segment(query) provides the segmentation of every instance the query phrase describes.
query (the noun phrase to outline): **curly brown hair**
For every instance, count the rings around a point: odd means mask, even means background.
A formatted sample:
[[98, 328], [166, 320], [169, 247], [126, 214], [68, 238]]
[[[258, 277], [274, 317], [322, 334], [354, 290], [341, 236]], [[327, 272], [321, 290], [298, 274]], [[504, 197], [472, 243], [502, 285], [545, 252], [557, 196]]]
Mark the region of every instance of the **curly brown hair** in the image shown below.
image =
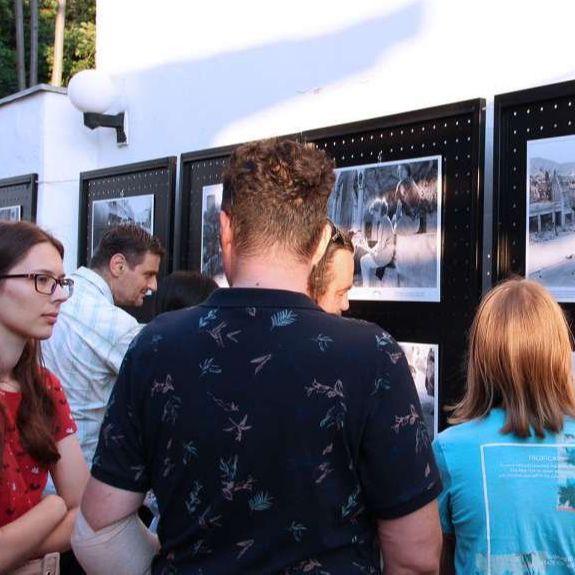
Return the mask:
[[242, 145], [233, 152], [224, 175], [224, 186], [222, 208], [229, 216], [234, 234], [234, 245], [239, 254], [249, 257], [263, 252], [273, 246], [289, 249], [300, 261], [309, 261], [318, 245], [326, 219], [327, 201], [334, 183], [333, 162], [324, 152], [311, 145], [288, 140], [271, 139]]

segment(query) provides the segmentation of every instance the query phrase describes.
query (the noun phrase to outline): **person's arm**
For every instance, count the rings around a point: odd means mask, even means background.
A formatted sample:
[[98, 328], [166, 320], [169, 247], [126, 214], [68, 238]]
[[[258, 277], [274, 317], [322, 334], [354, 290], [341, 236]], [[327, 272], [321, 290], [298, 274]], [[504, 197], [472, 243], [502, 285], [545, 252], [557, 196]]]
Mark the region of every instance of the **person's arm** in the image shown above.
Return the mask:
[[63, 499], [56, 495], [47, 495], [42, 501], [16, 520], [0, 528], [0, 573], [5, 573], [30, 559], [38, 556], [38, 550], [43, 541], [50, 535], [65, 518], [67, 513], [66, 505]]
[[58, 442], [57, 446], [61, 457], [50, 472], [58, 494], [65, 502], [68, 511], [62, 520], [42, 542], [34, 555], [41, 556], [53, 552], [64, 552], [70, 549], [70, 540], [76, 516], [89, 474], [80, 446], [75, 435], [68, 435]]
[[380, 546], [384, 559], [386, 575], [435, 575], [439, 572], [439, 568], [442, 542], [439, 519], [436, 502], [434, 501], [408, 515], [394, 519], [378, 521], [378, 535]]
[[137, 575], [148, 573], [152, 559], [159, 549], [158, 538], [148, 530], [136, 514], [144, 498], [144, 494], [128, 491], [111, 486], [92, 477], [87, 486], [72, 538], [72, 544], [76, 557], [85, 570], [93, 575], [106, 575], [119, 572]]
[[89, 525], [94, 531], [98, 531], [115, 523], [123, 519], [132, 514], [136, 513], [144, 500], [145, 494], [126, 490], [111, 486], [90, 476], [83, 498], [81, 507], [83, 515]]

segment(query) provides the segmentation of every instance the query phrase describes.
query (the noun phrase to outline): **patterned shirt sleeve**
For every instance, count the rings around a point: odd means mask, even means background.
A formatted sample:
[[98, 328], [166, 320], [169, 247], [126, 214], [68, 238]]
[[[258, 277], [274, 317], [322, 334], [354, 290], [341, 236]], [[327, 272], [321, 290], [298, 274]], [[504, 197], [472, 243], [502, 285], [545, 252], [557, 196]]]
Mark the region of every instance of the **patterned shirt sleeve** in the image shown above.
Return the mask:
[[133, 357], [134, 347], [128, 350], [121, 367], [119, 375], [110, 398], [100, 432], [98, 444], [93, 462], [91, 473], [97, 479], [107, 484], [123, 489], [140, 493], [145, 493], [150, 488], [147, 470], [141, 422], [138, 417], [138, 379], [135, 373]]
[[419, 509], [436, 498], [441, 490], [441, 483], [434, 458], [430, 440], [415, 387], [405, 356], [397, 344], [386, 334], [376, 337], [378, 352], [378, 366], [369, 401], [369, 410], [360, 448], [359, 471], [368, 507], [379, 519], [390, 519], [406, 515]]
[[52, 373], [46, 370], [46, 386], [50, 393], [56, 409], [55, 424], [54, 430], [55, 436], [55, 441], [58, 442], [69, 435], [76, 433], [77, 429], [76, 423], [72, 417], [66, 396], [58, 378]]
[[443, 448], [438, 438], [433, 443], [433, 448], [443, 484], [443, 490], [438, 499], [440, 517], [443, 534], [452, 534], [454, 530], [451, 511], [451, 480]]

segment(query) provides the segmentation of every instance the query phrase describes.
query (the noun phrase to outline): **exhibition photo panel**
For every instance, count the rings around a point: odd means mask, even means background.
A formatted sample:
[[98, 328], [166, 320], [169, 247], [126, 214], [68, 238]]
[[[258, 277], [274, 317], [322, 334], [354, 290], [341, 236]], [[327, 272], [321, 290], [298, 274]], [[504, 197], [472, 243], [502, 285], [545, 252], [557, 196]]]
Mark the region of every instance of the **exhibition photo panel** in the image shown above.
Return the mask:
[[567, 81], [495, 96], [494, 196], [493, 273], [494, 281], [501, 281], [510, 276], [517, 275], [539, 282], [555, 297], [572, 322], [574, 311], [575, 289], [575, 81]]
[[423, 412], [424, 421], [429, 438], [433, 439], [438, 432], [439, 412], [439, 394], [436, 386], [439, 378], [439, 346], [435, 344], [404, 342], [397, 342], [405, 354]]
[[36, 173], [0, 179], [0, 221], [35, 221], [36, 215], [38, 177]]
[[220, 224], [220, 220], [219, 216], [221, 208], [223, 188], [223, 184], [205, 185], [202, 190], [202, 223], [201, 246], [201, 271], [216, 281], [219, 287], [229, 287], [224, 273], [219, 231]]
[[22, 219], [21, 214], [21, 205], [11, 206], [0, 207], [0, 221], [19, 221]]
[[349, 299], [401, 301], [440, 301], [441, 254], [441, 214], [442, 198], [441, 155], [335, 169], [336, 181], [328, 202], [328, 215], [334, 223], [350, 233], [355, 251], [354, 281]]
[[[78, 233], [78, 266], [88, 265], [104, 234], [114, 226], [132, 224], [140, 227], [148, 233], [158, 238], [165, 249], [165, 255], [161, 260], [158, 277], [159, 281], [172, 270], [174, 255], [173, 223], [174, 219], [175, 199], [176, 157], [167, 157], [154, 160], [105, 168], [98, 170], [80, 173], [79, 191], [80, 203]], [[138, 308], [130, 307], [125, 309], [143, 324], [154, 317], [155, 299], [151, 293], [144, 300], [143, 306]]]
[[153, 235], [154, 231], [154, 194], [137, 196], [121, 197], [93, 201], [92, 208], [92, 231], [91, 250], [93, 254], [98, 245], [103, 234], [111, 227], [124, 224], [136, 224], [150, 234]]
[[575, 196], [575, 135], [527, 141], [527, 207], [526, 272], [525, 276], [543, 284], [561, 302], [575, 302], [575, 224], [574, 220]]

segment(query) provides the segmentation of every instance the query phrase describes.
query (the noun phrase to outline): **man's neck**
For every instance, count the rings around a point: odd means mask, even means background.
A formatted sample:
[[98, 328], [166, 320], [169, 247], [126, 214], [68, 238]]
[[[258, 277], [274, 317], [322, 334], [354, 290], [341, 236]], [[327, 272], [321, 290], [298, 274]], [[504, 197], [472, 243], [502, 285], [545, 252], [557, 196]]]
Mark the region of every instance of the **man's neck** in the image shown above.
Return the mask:
[[309, 265], [301, 263], [290, 256], [275, 253], [266, 257], [237, 258], [232, 272], [233, 287], [238, 288], [280, 289], [308, 294], [308, 279], [311, 271]]

